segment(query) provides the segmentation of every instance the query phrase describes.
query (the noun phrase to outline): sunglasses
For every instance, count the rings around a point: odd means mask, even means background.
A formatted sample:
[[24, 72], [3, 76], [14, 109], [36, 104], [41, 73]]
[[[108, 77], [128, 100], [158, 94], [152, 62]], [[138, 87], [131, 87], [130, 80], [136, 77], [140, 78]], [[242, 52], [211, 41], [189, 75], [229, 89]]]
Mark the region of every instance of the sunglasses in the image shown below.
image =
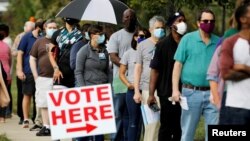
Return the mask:
[[202, 21], [204, 23], [215, 23], [215, 20], [199, 20]]
[[143, 38], [145, 38], [145, 35], [138, 35], [138, 37]]

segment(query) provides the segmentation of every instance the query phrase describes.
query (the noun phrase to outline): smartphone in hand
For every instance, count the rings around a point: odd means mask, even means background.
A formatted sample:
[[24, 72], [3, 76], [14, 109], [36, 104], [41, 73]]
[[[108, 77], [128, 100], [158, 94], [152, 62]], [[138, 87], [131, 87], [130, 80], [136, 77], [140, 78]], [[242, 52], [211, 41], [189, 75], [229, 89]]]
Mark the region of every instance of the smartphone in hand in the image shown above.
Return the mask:
[[149, 107], [152, 111], [157, 112], [160, 110], [159, 105], [158, 107], [157, 103], [151, 103], [149, 106]]

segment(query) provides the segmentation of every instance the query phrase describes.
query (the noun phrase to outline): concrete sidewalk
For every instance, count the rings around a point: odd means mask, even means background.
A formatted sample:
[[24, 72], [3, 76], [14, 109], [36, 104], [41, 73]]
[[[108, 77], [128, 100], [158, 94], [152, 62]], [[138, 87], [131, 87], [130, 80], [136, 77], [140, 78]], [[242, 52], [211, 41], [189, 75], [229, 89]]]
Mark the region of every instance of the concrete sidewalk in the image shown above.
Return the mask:
[[[22, 125], [18, 125], [19, 118], [15, 115], [13, 115], [12, 118], [8, 119], [6, 119], [6, 123], [0, 123], [0, 134], [6, 134], [7, 138], [8, 138], [12, 141], [51, 141], [51, 137], [38, 137], [35, 135], [37, 131], [29, 131], [29, 127], [28, 129], [22, 128]], [[60, 140], [63, 141], [71, 141], [71, 139], [66, 139], [68, 140]], [[34, 124], [29, 125], [32, 127], [33, 125]]]

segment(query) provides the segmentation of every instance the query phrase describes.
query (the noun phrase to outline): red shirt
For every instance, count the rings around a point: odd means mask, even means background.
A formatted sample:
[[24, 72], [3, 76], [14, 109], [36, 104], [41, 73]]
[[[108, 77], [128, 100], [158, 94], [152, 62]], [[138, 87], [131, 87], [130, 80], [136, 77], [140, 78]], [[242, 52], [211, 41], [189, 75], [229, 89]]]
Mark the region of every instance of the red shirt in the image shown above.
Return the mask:
[[7, 80], [11, 80], [10, 70], [11, 66], [11, 50], [9, 46], [5, 43], [2, 41], [0, 41], [0, 59], [3, 65], [3, 67], [7, 75]]

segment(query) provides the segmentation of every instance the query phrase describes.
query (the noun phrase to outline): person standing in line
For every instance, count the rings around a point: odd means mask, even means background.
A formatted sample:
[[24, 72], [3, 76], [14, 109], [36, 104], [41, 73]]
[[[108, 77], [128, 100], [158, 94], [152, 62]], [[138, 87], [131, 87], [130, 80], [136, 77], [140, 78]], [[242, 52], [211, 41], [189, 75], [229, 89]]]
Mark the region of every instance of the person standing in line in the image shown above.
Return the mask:
[[9, 49], [4, 48], [4, 46], [3, 45], [3, 50], [0, 51], [1, 53], [1, 58], [5, 71], [6, 72], [8, 77], [7, 78], [7, 88], [10, 99], [9, 105], [7, 106], [5, 118], [11, 118], [12, 116], [12, 97], [11, 90], [12, 74], [12, 63], [11, 48], [10, 44], [13, 44], [9, 42], [8, 43], [8, 38], [7, 40], [8, 37], [10, 42], [11, 41], [12, 42], [9, 36], [9, 26], [5, 24], [0, 24], [0, 31], [4, 38], [2, 41], [2, 42], [6, 43], [9, 48]]
[[[43, 22], [36, 22], [35, 25], [35, 29], [31, 32], [26, 33], [22, 38], [18, 47], [16, 73], [19, 79], [22, 80], [22, 84], [23, 100], [22, 104], [23, 108], [24, 119], [23, 124], [23, 128], [29, 128], [29, 113], [31, 97], [34, 96], [35, 92], [35, 84], [34, 80], [30, 67], [29, 63], [29, 59], [30, 55], [29, 54], [32, 47], [43, 27]], [[40, 118], [39, 112], [37, 111], [36, 119], [35, 124], [41, 127], [42, 124], [39, 118]]]
[[[11, 77], [10, 73], [11, 61], [11, 51], [9, 47], [3, 40], [5, 36], [4, 29], [3, 29], [5, 25], [1, 24], [0, 25], [0, 63], [1, 67], [0, 68], [1, 70], [3, 66], [2, 74], [0, 75], [5, 75], [0, 77], [3, 77], [5, 81], [6, 80], [5, 84], [7, 89], [8, 89], [9, 85], [10, 85]], [[5, 121], [7, 109], [8, 105], [7, 107], [0, 105], [0, 123], [4, 123]], [[5, 87], [5, 86], [1, 86], [1, 88]]]
[[220, 70], [222, 78], [226, 81], [226, 100], [225, 98], [226, 111], [221, 117], [224, 121], [223, 125], [243, 125], [250, 126], [250, 102], [249, 104], [250, 96], [250, 51], [250, 47], [249, 43], [250, 39], [249, 37], [250, 33], [250, 19], [249, 21], [250, 13], [250, 3], [247, 3], [238, 7], [235, 13], [235, 18], [237, 22], [238, 26], [239, 33], [233, 36], [228, 38], [222, 43], [222, 47], [220, 59]]
[[[200, 116], [203, 115], [205, 119], [206, 139], [207, 140], [207, 126], [209, 125], [218, 124], [218, 109], [214, 105], [210, 103], [209, 99], [210, 95], [210, 90], [209, 83], [206, 79], [206, 73], [212, 57], [215, 51], [217, 42], [219, 41], [219, 37], [211, 33], [215, 26], [215, 16], [213, 12], [209, 9], [204, 9], [198, 13], [197, 22], [198, 30], [187, 34], [181, 39], [174, 57], [175, 62], [173, 72], [172, 81], [173, 91], [172, 95], [172, 99], [177, 102], [181, 100], [180, 96], [187, 99], [188, 109], [182, 109], [181, 118], [181, 126], [182, 132], [181, 141], [190, 141], [194, 140], [195, 131], [200, 119]], [[180, 84], [180, 77], [182, 84], [182, 93], [179, 92]]]
[[[77, 26], [80, 21], [76, 19], [70, 18], [63, 18], [63, 19], [65, 23], [65, 27], [61, 29], [60, 29], [53, 34], [51, 40], [52, 44], [49, 44], [49, 55], [50, 61], [54, 69], [54, 74], [53, 76], [54, 84], [66, 86], [66, 87], [71, 88], [75, 86], [75, 82], [74, 71], [70, 66], [70, 52], [74, 44], [83, 39], [83, 37], [82, 33], [77, 27]], [[54, 55], [55, 51], [57, 55], [55, 57]]]
[[131, 48], [125, 52], [123, 56], [120, 61], [120, 63], [119, 76], [122, 82], [127, 86], [126, 101], [127, 106], [128, 110], [129, 119], [128, 136], [128, 141], [139, 141], [141, 132], [140, 130], [142, 125], [141, 118], [140, 104], [135, 102], [133, 98], [134, 94], [134, 78], [133, 76], [134, 72], [134, 68], [136, 60], [136, 49], [139, 43], [144, 40], [150, 37], [150, 34], [148, 30], [143, 28], [138, 28], [135, 32], [133, 36], [133, 38], [131, 42]]
[[40, 108], [41, 110], [42, 119], [43, 123], [43, 126], [40, 131], [36, 133], [36, 136], [50, 136], [50, 126], [49, 121], [47, 100], [46, 93], [47, 91], [52, 90], [53, 84], [53, 68], [50, 63], [48, 53], [49, 49], [46, 45], [50, 43], [51, 42], [50, 40], [53, 34], [57, 29], [57, 25], [55, 21], [51, 19], [48, 19], [45, 23], [45, 29], [46, 33], [45, 37], [39, 38], [34, 44], [31, 50], [30, 55], [30, 65], [33, 76], [35, 81], [36, 91], [35, 95], [36, 99], [36, 106]]
[[[11, 48], [12, 56], [12, 58], [16, 58], [17, 56], [18, 49], [17, 51], [17, 49], [20, 43], [21, 39], [25, 33], [31, 32], [35, 27], [35, 23], [30, 21], [26, 21], [28, 22], [25, 22], [24, 27], [24, 31], [20, 33], [17, 35]], [[24, 117], [23, 116], [22, 102], [23, 98], [22, 89], [22, 82], [17, 76], [16, 78], [17, 94], [17, 114], [19, 118], [19, 121], [18, 123], [20, 126], [23, 122]], [[35, 104], [33, 104], [33, 111], [35, 111], [36, 107], [35, 109]], [[35, 117], [35, 113], [33, 113], [34, 118]], [[13, 61], [12, 63], [12, 65], [14, 65]], [[14, 62], [14, 59], [12, 59], [13, 60]]]
[[[76, 81], [78, 87], [87, 86], [93, 85], [104, 84], [108, 83], [109, 63], [109, 58], [108, 53], [106, 49], [105, 42], [105, 33], [103, 33], [103, 29], [101, 26], [97, 25], [91, 25], [88, 31], [90, 39], [90, 42], [80, 49], [77, 54], [76, 63], [75, 75]], [[104, 135], [98, 135], [96, 136], [82, 137], [75, 139], [78, 141], [104, 141]]]
[[174, 14], [170, 15], [167, 21], [167, 25], [170, 29], [170, 34], [157, 43], [153, 59], [151, 61], [150, 65], [151, 69], [150, 76], [149, 90], [148, 105], [150, 105], [156, 102], [154, 94], [157, 89], [157, 94], [159, 98], [160, 102], [161, 109], [160, 116], [160, 121], [161, 125], [159, 130], [158, 141], [166, 141], [164, 140], [173, 141], [180, 141], [181, 137], [181, 129], [180, 124], [181, 108], [179, 103], [173, 105], [171, 101], [170, 102], [168, 98], [172, 96], [172, 74], [174, 63], [174, 55], [177, 49], [179, 43], [182, 37], [187, 31], [187, 25], [185, 22], [185, 16], [183, 12], [175, 12]]
[[[150, 67], [150, 62], [153, 56], [155, 49], [155, 44], [161, 39], [165, 36], [165, 19], [161, 16], [153, 16], [149, 21], [149, 30], [151, 34], [151, 37], [141, 42], [138, 46], [136, 56], [136, 61], [134, 73], [134, 84], [135, 90], [134, 99], [136, 103], [140, 103], [143, 105], [147, 104], [147, 100], [149, 96], [149, 85]], [[160, 124], [159, 122], [155, 122], [157, 123], [153, 123], [146, 125], [145, 124], [145, 128], [144, 141], [157, 141], [158, 139], [158, 135]], [[159, 104], [159, 100], [157, 95], [156, 97], [158, 105]]]
[[135, 11], [131, 9], [128, 9], [124, 11], [123, 16], [123, 20], [124, 28], [112, 34], [107, 45], [107, 49], [109, 53], [111, 61], [113, 62], [113, 80], [112, 84], [113, 92], [114, 108], [115, 112], [117, 133], [111, 134], [111, 140], [114, 141], [127, 141], [128, 118], [128, 112], [126, 104], [126, 95], [127, 87], [123, 84], [119, 78], [119, 74], [120, 60], [122, 57], [125, 51], [127, 51], [131, 46], [131, 44], [132, 38], [137, 26], [137, 20], [136, 16]]

